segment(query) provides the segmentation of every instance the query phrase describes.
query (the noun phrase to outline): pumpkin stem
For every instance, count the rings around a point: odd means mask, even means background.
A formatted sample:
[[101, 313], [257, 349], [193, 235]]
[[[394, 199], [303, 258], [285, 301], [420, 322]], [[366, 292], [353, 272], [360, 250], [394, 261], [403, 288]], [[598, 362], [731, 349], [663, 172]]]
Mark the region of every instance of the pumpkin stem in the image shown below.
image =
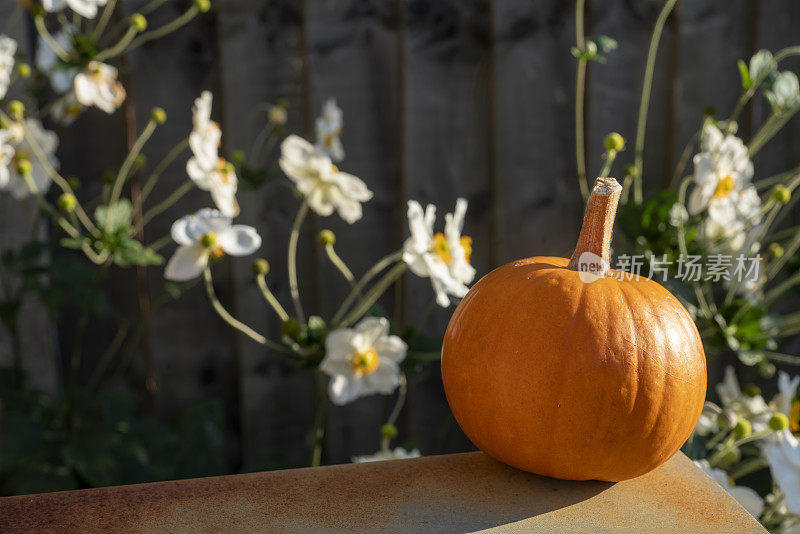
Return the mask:
[[610, 255], [610, 248], [615, 217], [622, 188], [614, 178], [599, 177], [596, 180], [589, 198], [582, 226], [576, 247], [571, 257], [568, 268], [572, 270], [587, 271], [599, 276], [604, 276], [609, 269]]

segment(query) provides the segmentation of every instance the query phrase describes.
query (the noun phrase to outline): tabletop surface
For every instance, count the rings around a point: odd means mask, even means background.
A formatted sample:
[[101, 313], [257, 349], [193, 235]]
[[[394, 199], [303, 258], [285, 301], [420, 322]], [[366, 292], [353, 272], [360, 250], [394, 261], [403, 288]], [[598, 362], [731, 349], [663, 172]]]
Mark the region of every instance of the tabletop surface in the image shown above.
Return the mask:
[[725, 491], [680, 453], [648, 475], [618, 483], [562, 481], [518, 471], [477, 452], [403, 460], [278, 471], [12, 497], [0, 498], [0, 529], [4, 532], [349, 532], [598, 532], [765, 532]]

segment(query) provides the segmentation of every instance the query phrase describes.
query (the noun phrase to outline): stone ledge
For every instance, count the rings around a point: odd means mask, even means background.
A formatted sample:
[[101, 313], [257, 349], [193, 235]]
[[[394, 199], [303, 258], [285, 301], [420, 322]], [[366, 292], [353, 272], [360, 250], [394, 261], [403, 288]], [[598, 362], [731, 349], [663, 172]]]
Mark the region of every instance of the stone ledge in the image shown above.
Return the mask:
[[765, 531], [727, 493], [680, 453], [660, 468], [637, 479], [617, 483], [561, 481], [520, 472], [477, 452], [405, 460], [278, 471], [4, 498], [0, 500], [0, 522], [3, 532], [278, 532], [350, 532], [354, 531], [425, 532], [472, 532], [487, 529], [498, 532], [666, 532], [707, 533]]

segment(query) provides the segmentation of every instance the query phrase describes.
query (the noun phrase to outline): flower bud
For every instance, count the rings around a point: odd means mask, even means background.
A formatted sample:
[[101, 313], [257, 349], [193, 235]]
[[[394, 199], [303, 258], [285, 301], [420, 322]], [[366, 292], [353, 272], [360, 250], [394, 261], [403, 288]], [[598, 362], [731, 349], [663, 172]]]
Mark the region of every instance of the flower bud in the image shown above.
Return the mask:
[[772, 198], [776, 201], [782, 204], [788, 203], [791, 198], [791, 192], [787, 186], [781, 184], [777, 184], [772, 190]]
[[217, 243], [217, 238], [215, 232], [208, 232], [203, 235], [201, 239], [201, 243], [204, 247], [208, 248], [212, 248], [216, 247]]
[[739, 419], [733, 429], [733, 433], [736, 439], [742, 439], [748, 437], [752, 434], [752, 428], [751, 424], [748, 420], [744, 419]]
[[12, 118], [16, 120], [20, 120], [24, 117], [25, 106], [20, 100], [14, 100], [9, 103], [8, 107], [8, 111]]
[[335, 244], [336, 238], [334, 233], [331, 230], [325, 229], [319, 233], [318, 238], [318, 243], [323, 246], [331, 245]]
[[74, 210], [78, 203], [76, 198], [73, 194], [69, 193], [63, 193], [57, 200], [57, 205], [60, 210], [66, 213], [70, 213]]
[[28, 7], [30, 14], [34, 17], [43, 17], [47, 14], [46, 13], [45, 9], [41, 6], [37, 5], [35, 5], [29, 8]]
[[111, 172], [105, 172], [101, 177], [101, 181], [105, 184], [112, 184], [114, 183], [116, 179], [116, 175]]
[[789, 427], [789, 419], [785, 414], [781, 413], [776, 413], [770, 418], [769, 422], [769, 426], [772, 430], [779, 431], [783, 430]]
[[162, 124], [166, 121], [167, 117], [166, 113], [162, 108], [158, 107], [154, 107], [151, 111], [151, 119], [158, 124]]
[[139, 13], [135, 13], [130, 17], [129, 21], [131, 26], [139, 32], [143, 32], [147, 27], [147, 20], [143, 15]]
[[25, 158], [21, 158], [16, 161], [17, 169], [18, 173], [23, 176], [30, 174], [32, 167], [31, 161]]
[[147, 163], [147, 159], [145, 155], [143, 154], [138, 154], [134, 161], [135, 166], [140, 167], [144, 167]]
[[287, 121], [288, 117], [286, 109], [282, 106], [277, 105], [270, 107], [268, 114], [268, 119], [271, 124], [276, 125], [284, 125]]
[[201, 13], [205, 13], [209, 11], [211, 6], [211, 4], [210, 0], [194, 0], [194, 4]]
[[81, 185], [81, 183], [80, 179], [74, 176], [71, 176], [67, 178], [67, 183], [70, 188], [70, 189], [75, 190], [79, 189]]
[[381, 436], [385, 438], [391, 439], [397, 436], [398, 430], [395, 425], [391, 424], [384, 424], [380, 430]]
[[743, 393], [747, 396], [752, 398], [757, 396], [761, 394], [761, 389], [756, 385], [751, 383], [746, 385], [743, 389]]
[[300, 332], [301, 328], [300, 324], [298, 320], [294, 318], [290, 318], [282, 323], [281, 328], [282, 333], [287, 336], [291, 338], [296, 338]]
[[243, 150], [239, 149], [235, 149], [232, 154], [232, 158], [233, 162], [237, 165], [239, 165], [243, 164], [246, 160], [246, 154]]
[[222, 167], [222, 170], [224, 174], [230, 174], [235, 172], [235, 166], [230, 162], [226, 161]]
[[16, 71], [18, 75], [22, 78], [26, 79], [30, 77], [31, 73], [31, 68], [29, 64], [25, 63], [18, 63], [16, 66]]
[[635, 165], [628, 165], [624, 167], [624, 175], [627, 179], [627, 177], [633, 178], [637, 175], [637, 171]]
[[773, 258], [777, 259], [782, 257], [785, 253], [784, 248], [778, 243], [774, 242], [769, 245], [769, 251]]
[[252, 271], [255, 276], [260, 276], [268, 274], [270, 267], [269, 262], [265, 259], [261, 258], [254, 261], [252, 265]]
[[605, 137], [604, 141], [604, 145], [607, 151], [616, 151], [616, 152], [624, 150], [625, 146], [625, 140], [620, 134], [616, 132], [612, 132]]

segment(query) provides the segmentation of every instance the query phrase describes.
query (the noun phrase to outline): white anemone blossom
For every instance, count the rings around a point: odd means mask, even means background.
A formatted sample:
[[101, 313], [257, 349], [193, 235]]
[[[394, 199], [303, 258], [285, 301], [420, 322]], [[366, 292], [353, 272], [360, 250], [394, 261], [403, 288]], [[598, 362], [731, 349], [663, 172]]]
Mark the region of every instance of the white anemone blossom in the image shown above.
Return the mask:
[[716, 468], [712, 468], [707, 460], [703, 459], [693, 462], [700, 468], [727, 492], [749, 513], [756, 518], [760, 517], [764, 509], [764, 500], [756, 491], [748, 487], [735, 485], [724, 470]]
[[701, 137], [701, 152], [694, 156], [694, 180], [696, 185], [689, 198], [688, 208], [691, 215], [695, 215], [707, 209], [710, 218], [720, 223], [725, 224], [740, 217], [737, 204], [748, 199], [741, 199], [739, 194], [749, 186], [753, 176], [753, 165], [746, 146], [739, 138], [731, 134], [725, 135], [715, 125], [707, 124], [703, 129]]
[[11, 81], [11, 77], [15, 61], [14, 57], [17, 50], [17, 42], [13, 39], [5, 35], [0, 35], [0, 99], [5, 97]]
[[746, 395], [742, 391], [732, 366], [727, 366], [723, 380], [716, 388], [723, 407], [732, 410], [737, 416], [748, 420], [751, 424], [753, 434], [769, 429], [769, 421], [774, 413], [761, 395]]
[[797, 425], [796, 415], [794, 418], [792, 413], [797, 403], [795, 399], [797, 395], [798, 387], [800, 387], [800, 376], [796, 376], [791, 378], [789, 374], [783, 371], [779, 371], [777, 380], [778, 392], [772, 400], [770, 404], [773, 409], [777, 412], [785, 415], [790, 419], [790, 424]]
[[51, 12], [62, 11], [66, 6], [82, 17], [87, 18], [93, 18], [97, 15], [99, 6], [105, 6], [108, 0], [42, 0], [42, 6], [46, 11]]
[[343, 124], [343, 111], [338, 106], [335, 98], [328, 98], [323, 105], [322, 114], [316, 120], [316, 141], [318, 147], [328, 153], [333, 161], [338, 162], [346, 158], [341, 139]]
[[461, 235], [468, 202], [462, 198], [458, 198], [454, 213], [445, 215], [446, 222], [444, 233], [434, 233], [435, 213], [436, 207], [429, 204], [424, 211], [419, 203], [413, 200], [408, 202], [408, 217], [410, 236], [404, 244], [403, 259], [408, 265], [411, 271], [418, 276], [430, 278], [439, 305], [446, 308], [450, 303], [450, 295], [460, 298], [464, 297], [469, 289], [466, 285], [474, 280], [475, 270], [470, 263], [472, 248], [472, 241], [470, 237]]
[[[7, 172], [6, 180], [1, 176], [5, 173], [0, 169], [0, 191], [5, 190], [10, 192], [15, 199], [22, 200], [31, 194], [29, 185], [17, 169], [16, 158], [29, 160], [31, 164], [30, 177], [38, 193], [44, 194], [49, 189], [52, 179], [42, 163], [35, 155], [31, 147], [31, 139], [25, 136], [24, 130], [20, 124], [14, 124], [5, 130], [0, 130], [0, 137], [3, 145], [0, 166], [5, 165]], [[56, 133], [44, 129], [40, 121], [34, 118], [26, 118], [25, 123], [25, 130], [42, 151], [49, 163], [54, 169], [58, 169], [59, 162], [55, 154], [59, 141]], [[10, 155], [11, 161], [5, 162]]]
[[715, 217], [711, 216], [711, 208], [709, 208], [709, 217], [702, 222], [699, 230], [701, 239], [707, 243], [711, 251], [723, 252], [748, 251], [753, 248], [754, 243], [748, 243], [748, 237], [757, 234], [752, 230], [761, 222], [761, 201], [754, 187], [750, 186], [743, 190], [731, 192], [726, 199], [726, 211], [720, 213]]
[[400, 384], [400, 372], [399, 365], [406, 357], [407, 345], [399, 337], [389, 334], [389, 322], [386, 318], [368, 317], [363, 319], [353, 328], [343, 328], [335, 330], [328, 335], [325, 342], [325, 355], [319, 369], [331, 377], [328, 390], [332, 402], [337, 405], [343, 405], [351, 402], [360, 397], [377, 393], [390, 395]]
[[233, 217], [239, 215], [239, 207], [236, 198], [238, 187], [238, 179], [233, 166], [218, 154], [222, 133], [218, 124], [211, 120], [212, 96], [211, 92], [205, 91], [195, 100], [193, 108], [193, 128], [189, 138], [189, 143], [193, 156], [188, 160], [186, 168], [188, 174], [197, 187], [210, 193], [217, 208], [226, 216]]
[[111, 115], [124, 101], [126, 96], [125, 89], [117, 79], [119, 73], [115, 67], [98, 61], [90, 61], [84, 71], [76, 75], [74, 81], [74, 89], [76, 98], [79, 103], [88, 107], [94, 106]]
[[295, 135], [290, 135], [282, 143], [279, 164], [284, 173], [294, 182], [297, 189], [305, 198], [311, 208], [319, 215], [330, 216], [335, 209], [346, 222], [351, 224], [363, 217], [361, 203], [369, 200], [374, 196], [361, 179], [351, 174], [340, 171], [327, 154], [300, 137]]
[[[65, 94], [73, 90], [73, 84], [75, 76], [80, 72], [80, 69], [73, 67], [68, 67], [60, 61], [59, 57], [49, 44], [43, 37], [39, 36], [35, 59], [37, 68], [48, 76], [52, 89], [59, 94]], [[69, 52], [73, 49], [72, 39], [71, 34], [74, 34], [76, 30], [73, 26], [68, 24], [63, 26], [61, 30], [54, 34], [53, 37], [57, 44], [63, 49]]]
[[383, 450], [371, 455], [353, 456], [351, 460], [354, 463], [364, 463], [380, 461], [417, 458], [421, 456], [420, 451], [416, 449], [409, 451], [401, 447], [397, 447], [392, 450]]
[[790, 511], [796, 514], [800, 514], [800, 441], [787, 428], [779, 432], [776, 439], [765, 441], [762, 445], [762, 452], [767, 460], [774, 480], [785, 495], [785, 501]]
[[213, 209], [204, 208], [194, 214], [183, 217], [175, 222], [171, 229], [171, 236], [179, 246], [165, 268], [165, 278], [175, 281], [186, 281], [197, 277], [206, 267], [210, 258], [218, 258], [225, 254], [233, 256], [244, 256], [254, 253], [261, 245], [261, 238], [253, 227], [242, 225], [232, 225], [232, 219]]

